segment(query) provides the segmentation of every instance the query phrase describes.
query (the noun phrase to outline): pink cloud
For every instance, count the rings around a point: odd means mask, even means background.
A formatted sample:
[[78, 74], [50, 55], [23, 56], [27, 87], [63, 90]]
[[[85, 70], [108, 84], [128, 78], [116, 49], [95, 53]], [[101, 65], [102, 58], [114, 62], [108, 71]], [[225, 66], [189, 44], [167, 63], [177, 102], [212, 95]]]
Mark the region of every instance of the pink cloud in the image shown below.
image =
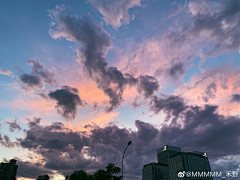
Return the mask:
[[[198, 105], [203, 106], [206, 104], [215, 105], [219, 106], [218, 111], [220, 114], [227, 115], [235, 115], [239, 113], [240, 103], [231, 101], [232, 95], [236, 93], [236, 89], [234, 85], [235, 85], [238, 80], [240, 74], [236, 71], [231, 71], [226, 67], [222, 67], [216, 69], [212, 71], [206, 71], [205, 73], [199, 74], [191, 78], [190, 84], [189, 83], [177, 88], [175, 91], [175, 95], [179, 95], [187, 99], [188, 105]], [[211, 84], [215, 84], [215, 88], [209, 88]], [[210, 95], [208, 94], [210, 90]]]

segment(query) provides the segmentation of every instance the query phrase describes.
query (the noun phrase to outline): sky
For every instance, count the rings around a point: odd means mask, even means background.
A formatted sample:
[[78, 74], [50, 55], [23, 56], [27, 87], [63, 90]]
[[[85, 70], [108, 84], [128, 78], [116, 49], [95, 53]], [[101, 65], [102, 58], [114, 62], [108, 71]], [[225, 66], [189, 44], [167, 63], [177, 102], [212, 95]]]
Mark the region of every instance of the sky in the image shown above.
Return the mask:
[[239, 171], [240, 165], [240, 60], [240, 0], [215, 1], [209, 0], [179, 0], [175, 1], [165, 0], [57, 0], [31, 0], [11, 1], [0, 1], [0, 107], [0, 162], [7, 162], [12, 158], [16, 158], [18, 167], [17, 179], [35, 179], [40, 175], [48, 174], [53, 180], [63, 179], [77, 170], [83, 170], [91, 173], [112, 163], [121, 168], [122, 155], [128, 141], [132, 141], [126, 152], [124, 162], [124, 177], [128, 180], [141, 180], [143, 165], [157, 161], [157, 149], [167, 145], [176, 146], [187, 152], [196, 151], [207, 152], [212, 171]]

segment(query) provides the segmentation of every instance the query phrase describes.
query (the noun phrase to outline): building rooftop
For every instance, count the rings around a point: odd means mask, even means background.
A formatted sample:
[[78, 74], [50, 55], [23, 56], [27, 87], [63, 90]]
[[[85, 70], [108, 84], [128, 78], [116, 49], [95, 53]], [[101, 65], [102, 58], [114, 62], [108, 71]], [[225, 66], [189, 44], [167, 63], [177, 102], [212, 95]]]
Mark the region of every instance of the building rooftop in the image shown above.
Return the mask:
[[157, 152], [158, 153], [160, 153], [166, 150], [177, 151], [177, 152], [181, 152], [181, 148], [168, 145], [167, 145], [163, 147], [158, 149]]
[[201, 153], [201, 155], [199, 151], [199, 153], [193, 152], [179, 152], [169, 157], [170, 158], [176, 157], [182, 155], [190, 155], [199, 157], [203, 158], [207, 158], [206, 154], [205, 156], [206, 153]]
[[167, 166], [168, 168], [168, 165], [163, 163], [159, 163], [153, 162], [154, 163], [150, 163], [143, 166], [145, 167], [149, 166], [154, 165]]

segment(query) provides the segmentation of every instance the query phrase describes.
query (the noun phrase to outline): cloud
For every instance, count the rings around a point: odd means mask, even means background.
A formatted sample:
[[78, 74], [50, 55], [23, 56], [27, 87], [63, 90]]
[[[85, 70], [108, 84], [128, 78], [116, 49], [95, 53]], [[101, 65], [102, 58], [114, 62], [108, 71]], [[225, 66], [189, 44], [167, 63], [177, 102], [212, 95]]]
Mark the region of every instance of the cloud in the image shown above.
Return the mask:
[[[115, 67], [109, 67], [105, 57], [108, 51], [112, 46], [112, 42], [109, 34], [103, 29], [101, 24], [95, 24], [90, 16], [86, 16], [80, 17], [81, 16], [73, 17], [65, 13], [66, 7], [63, 5], [57, 6], [55, 10], [50, 10], [49, 14], [53, 21], [56, 25], [57, 30], [50, 29], [50, 35], [55, 39], [61, 38], [65, 38], [70, 41], [74, 41], [82, 47], [76, 50], [78, 55], [77, 61], [81, 64], [86, 75], [91, 78], [96, 82], [99, 89], [103, 90], [104, 93], [110, 98], [109, 102], [110, 106], [107, 107], [106, 110], [108, 112], [112, 111], [118, 107], [123, 100], [122, 96], [125, 89], [127, 85], [132, 86], [138, 86], [139, 91], [146, 93], [147, 89], [140, 89], [146, 87], [141, 82], [144, 78], [144, 82], [146, 85], [146, 79], [150, 80], [149, 84], [153, 84], [152, 81], [156, 78], [152, 77], [147, 78], [143, 76], [138, 78], [133, 77], [132, 75], [128, 73], [124, 74]], [[159, 89], [157, 89], [152, 87], [152, 93]], [[157, 87], [159, 86], [153, 85]]]
[[44, 86], [44, 84], [48, 84], [49, 86], [53, 86], [56, 82], [55, 78], [56, 74], [56, 72], [50, 71], [44, 68], [44, 65], [40, 63], [37, 59], [33, 59], [35, 60], [28, 60], [27, 63], [28, 65], [32, 66], [32, 70], [31, 74], [27, 74], [22, 72], [24, 71], [20, 71], [23, 73], [19, 76], [20, 81], [26, 85], [27, 85], [28, 88], [35, 88], [33, 87], [43, 88]]
[[177, 78], [178, 75], [183, 75], [185, 71], [184, 71], [183, 67], [183, 63], [179, 62], [181, 63], [175, 63], [177, 64], [173, 65], [169, 71], [169, 75], [173, 77], [173, 78]]
[[0, 68], [0, 74], [9, 76], [13, 74], [13, 72], [9, 70], [5, 69], [1, 67]]
[[[163, 125], [161, 129], [160, 134], [161, 140], [165, 141], [166, 143], [178, 145], [180, 147], [184, 147], [187, 149], [193, 148], [203, 152], [206, 151], [211, 159], [219, 158], [223, 156], [232, 155], [237, 155], [238, 153], [233, 146], [229, 147], [222, 147], [221, 143], [227, 142], [230, 138], [234, 141], [238, 142], [240, 137], [237, 131], [240, 127], [238, 120], [240, 118], [233, 116], [227, 116], [219, 115], [216, 111], [218, 107], [214, 106], [205, 105], [205, 107], [201, 108], [198, 106], [189, 106], [182, 104], [180, 109], [179, 106], [165, 106], [164, 110], [162, 107], [161, 111], [171, 112], [173, 110], [173, 112], [178, 112], [174, 115], [178, 117], [175, 122], [168, 125]], [[239, 142], [234, 144], [238, 147], [240, 146]], [[163, 99], [163, 104], [167, 100]], [[174, 100], [172, 104], [177, 104]], [[217, 149], [221, 147], [221, 152]], [[171, 96], [167, 98], [168, 100]]]
[[187, 66], [198, 55], [201, 59], [199, 66], [208, 57], [215, 57], [225, 52], [229, 53], [240, 50], [239, 38], [240, 32], [237, 30], [239, 25], [240, 19], [239, 1], [235, 0], [228, 0], [223, 2], [207, 1], [190, 1], [189, 3], [185, 3], [186, 8], [183, 8], [184, 16], [179, 15], [166, 32], [164, 32], [159, 36], [155, 35], [154, 38], [145, 40], [139, 44], [130, 42], [122, 55], [119, 59], [118, 67], [122, 72], [140, 74], [143, 72], [149, 75], [154, 76], [158, 79], [159, 83], [164, 86], [165, 81], [170, 69], [174, 68], [174, 65], [178, 63]]
[[[29, 129], [27, 132], [26, 137], [18, 139], [18, 141], [22, 147], [36, 152], [46, 159], [44, 167], [52, 170], [56, 170], [60, 173], [66, 175], [73, 171], [72, 169], [83, 169], [92, 172], [99, 168], [103, 168], [106, 164], [110, 162], [120, 166], [120, 159], [128, 141], [133, 141], [126, 154], [125, 159], [127, 176], [133, 175], [132, 179], [136, 179], [141, 177], [141, 170], [143, 165], [157, 160], [156, 153], [157, 149], [167, 144], [175, 146], [182, 147], [182, 151], [191, 151], [195, 150], [207, 152], [211, 163], [213, 163], [228, 156], [234, 156], [239, 154], [240, 120], [238, 117], [230, 116], [224, 116], [220, 115], [216, 112], [217, 106], [206, 106], [202, 108], [198, 106], [186, 106], [180, 97], [169, 96], [158, 100], [158, 104], [152, 104], [152, 106], [156, 106], [154, 113], [166, 112], [168, 117], [169, 112], [176, 118], [174, 123], [168, 125], [164, 123], [158, 128], [151, 124], [139, 120], [135, 120], [135, 125], [138, 131], [133, 131], [130, 129], [120, 128], [113, 122], [104, 127], [100, 127], [96, 125], [85, 125], [86, 131], [73, 131], [65, 127], [62, 123], [56, 122], [50, 125], [44, 126], [35, 122], [33, 126], [29, 124]], [[162, 106], [159, 105], [162, 100]], [[230, 164], [235, 162], [229, 161]], [[89, 133], [85, 133], [88, 129]]]
[[34, 75], [22, 74], [21, 76], [20, 74], [20, 79], [22, 82], [30, 87], [38, 86], [38, 87], [42, 88], [43, 86], [42, 82], [41, 82], [40, 78]]
[[[43, 167], [41, 163], [35, 163], [28, 161], [24, 161], [17, 157], [13, 158], [17, 160], [16, 166], [17, 165], [18, 165], [17, 174], [17, 178], [23, 177], [26, 178], [36, 179], [39, 176], [45, 175], [46, 174], [51, 176], [55, 173], [53, 171]], [[7, 162], [10, 162], [8, 161], [4, 160]]]
[[[172, 79], [177, 80], [183, 77], [185, 72], [184, 68], [190, 65], [191, 60], [198, 55], [199, 51], [198, 47], [204, 44], [201, 38], [198, 42], [194, 41], [194, 46], [192, 40], [188, 40], [184, 41], [182, 39], [178, 39], [179, 32], [173, 32], [169, 32], [163, 33], [162, 37], [156, 36], [153, 38], [145, 40], [138, 44], [134, 42], [130, 42], [124, 50], [124, 53], [120, 53], [120, 57], [118, 60], [117, 66], [122, 72], [131, 74], [135, 76], [139, 76], [143, 74], [143, 73], [156, 78], [161, 86], [161, 88], [168, 86]], [[179, 27], [172, 27], [174, 30], [179, 29]], [[190, 38], [189, 36], [185, 38]]]
[[65, 126], [75, 132], [76, 131], [86, 131], [86, 129], [84, 129], [84, 126], [87, 124], [96, 124], [101, 127], [103, 127], [107, 125], [110, 122], [114, 121], [115, 118], [119, 116], [120, 113], [118, 112], [111, 112], [107, 113], [103, 111], [94, 111], [90, 113], [89, 113], [87, 117], [83, 114], [81, 114], [77, 117], [75, 121], [71, 122], [68, 122]]
[[236, 103], [232, 103], [232, 98], [234, 94], [238, 94], [239, 90], [237, 85], [239, 80], [238, 78], [239, 74], [238, 70], [233, 68], [232, 66], [228, 66], [224, 65], [225, 66], [219, 66], [213, 70], [207, 69], [203, 72], [195, 75], [191, 77], [190, 81], [176, 88], [174, 94], [180, 96], [185, 99], [188, 105], [197, 105], [202, 107], [206, 104], [217, 105], [219, 106], [217, 112], [223, 115], [237, 115], [239, 112], [240, 104]]
[[240, 95], [238, 94], [233, 94], [232, 97], [231, 101], [234, 102], [240, 102]]
[[97, 8], [99, 12], [103, 15], [103, 18], [106, 24], [109, 25], [113, 26], [113, 28], [117, 30], [118, 28], [124, 24], [129, 24], [131, 17], [128, 12], [129, 9], [134, 7], [137, 6], [141, 6], [141, 0], [117, 0], [113, 1], [101, 0], [89, 0], [89, 1], [93, 7]]
[[163, 97], [159, 97], [155, 96], [153, 97], [151, 102], [150, 105], [149, 109], [155, 113], [156, 114], [157, 114], [162, 111], [166, 114], [168, 118], [173, 117], [175, 118], [179, 116], [181, 112], [183, 112], [187, 107], [184, 102], [183, 98], [182, 98], [178, 96], [171, 95], [167, 96], [168, 95], [163, 95]]
[[240, 73], [236, 78], [233, 84], [233, 90], [237, 92], [238, 92], [238, 91], [240, 87]]
[[79, 165], [84, 168], [84, 161], [87, 162], [89, 161], [84, 159], [80, 152], [83, 148], [83, 145], [88, 143], [86, 137], [82, 137], [80, 134], [73, 132], [66, 128], [65, 128], [63, 124], [59, 122], [56, 122], [51, 125], [45, 127], [40, 125], [40, 120], [32, 122], [29, 122], [29, 130], [27, 131], [26, 138], [22, 139], [22, 138], [18, 139], [18, 140], [23, 148], [27, 148], [33, 150], [42, 155], [45, 160], [44, 168], [52, 169], [53, 170], [57, 170], [68, 173], [72, 172], [74, 168], [79, 168]]
[[239, 173], [240, 167], [239, 163], [240, 157], [239, 155], [231, 155], [233, 156], [229, 155], [231, 156], [227, 156], [223, 158], [220, 158], [212, 163], [211, 164], [211, 170], [214, 171], [223, 172], [223, 176], [225, 173], [226, 172], [231, 170], [233, 174], [233, 171], [238, 171]]
[[41, 118], [35, 118], [37, 117], [33, 118], [32, 122], [30, 119], [27, 119], [29, 127], [32, 128], [33, 128], [39, 125], [41, 121]]
[[17, 142], [12, 142], [9, 137], [10, 136], [4, 135], [3, 134], [3, 138], [1, 134], [0, 133], [0, 143], [1, 145], [6, 147], [9, 148], [14, 148], [18, 146], [20, 144]]
[[57, 108], [57, 112], [63, 116], [61, 117], [63, 117], [68, 120], [72, 120], [76, 117], [77, 113], [77, 110], [78, 106], [85, 106], [86, 102], [80, 99], [79, 95], [78, 94], [78, 90], [74, 88], [72, 88], [68, 86], [63, 86], [62, 88], [51, 92], [48, 95], [50, 98], [57, 101], [57, 105], [55, 107]]
[[188, 4], [187, 2], [186, 4], [186, 0], [184, 5], [178, 4], [177, 5], [176, 1], [172, 1], [174, 2], [170, 5], [174, 6], [173, 5], [178, 7], [171, 13], [171, 15], [170, 13], [166, 19], [167, 19], [167, 20], [173, 17], [178, 15], [185, 9]]
[[93, 108], [93, 110], [99, 112], [98, 102], [97, 104], [95, 101]]
[[18, 125], [16, 121], [17, 121], [17, 118], [15, 118], [14, 122], [7, 122], [5, 123], [9, 124], [9, 130], [12, 132], [14, 132], [15, 128], [16, 129], [20, 131], [22, 128]]
[[157, 91], [159, 89], [159, 85], [157, 80], [154, 77], [146, 75], [145, 76], [141, 76], [139, 77], [138, 90], [141, 94], [142, 92], [144, 96], [145, 97], [147, 98], [153, 95], [155, 91]]
[[0, 105], [2, 107], [6, 107], [10, 108], [14, 107], [16, 109], [23, 110], [27, 110], [34, 114], [37, 113], [37, 114], [41, 113], [49, 115], [51, 114], [52, 116], [55, 111], [55, 102], [53, 101], [48, 100], [44, 99], [38, 95], [39, 96], [35, 96], [31, 97], [27, 96], [22, 93], [20, 95], [16, 96], [13, 100], [7, 101], [2, 101], [2, 103]]
[[230, 52], [239, 51], [240, 47], [239, 37], [240, 33], [236, 28], [239, 26], [240, 20], [240, 2], [237, 0], [226, 0], [228, 1], [221, 2], [215, 3], [217, 2], [207, 3], [204, 1], [193, 1], [189, 2], [189, 9], [193, 16], [193, 25], [189, 28], [188, 36], [192, 36], [199, 37], [202, 35], [208, 38], [214, 44], [211, 50], [207, 52], [207, 56], [219, 55], [224, 52]]
[[196, 56], [200, 56], [203, 62], [207, 57], [215, 57], [220, 55], [225, 52], [229, 53], [240, 50], [239, 35], [240, 32], [236, 29], [239, 26], [240, 20], [239, 16], [240, 12], [239, 8], [240, 4], [238, 0], [228, 0], [223, 2], [207, 1], [193, 1], [184, 4], [188, 6], [185, 11], [186, 16], [179, 16], [178, 21], [174, 21], [172, 25], [168, 30], [168, 32], [163, 34], [161, 38], [162, 43], [165, 43], [167, 54], [171, 54], [169, 56], [178, 55], [176, 58], [186, 62], [186, 61], [191, 60]]
[[204, 94], [202, 97], [202, 99], [206, 102], [208, 102], [208, 99], [211, 98], [215, 98], [215, 94], [213, 93], [216, 93], [217, 89], [216, 88], [216, 84], [214, 83], [212, 83], [206, 87]]
[[221, 87], [224, 89], [228, 89], [228, 80], [227, 76], [223, 73], [219, 73], [215, 75], [218, 77], [218, 78], [221, 84]]

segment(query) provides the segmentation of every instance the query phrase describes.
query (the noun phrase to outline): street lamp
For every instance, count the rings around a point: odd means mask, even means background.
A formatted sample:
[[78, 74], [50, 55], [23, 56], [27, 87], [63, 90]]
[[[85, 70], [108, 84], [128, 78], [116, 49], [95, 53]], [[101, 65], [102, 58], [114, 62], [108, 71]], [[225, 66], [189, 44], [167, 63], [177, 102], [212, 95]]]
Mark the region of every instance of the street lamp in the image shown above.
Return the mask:
[[129, 145], [131, 145], [132, 142], [130, 141], [129, 140], [128, 145], [125, 150], [123, 154], [122, 161], [122, 180], [123, 180], [123, 161], [125, 152]]

